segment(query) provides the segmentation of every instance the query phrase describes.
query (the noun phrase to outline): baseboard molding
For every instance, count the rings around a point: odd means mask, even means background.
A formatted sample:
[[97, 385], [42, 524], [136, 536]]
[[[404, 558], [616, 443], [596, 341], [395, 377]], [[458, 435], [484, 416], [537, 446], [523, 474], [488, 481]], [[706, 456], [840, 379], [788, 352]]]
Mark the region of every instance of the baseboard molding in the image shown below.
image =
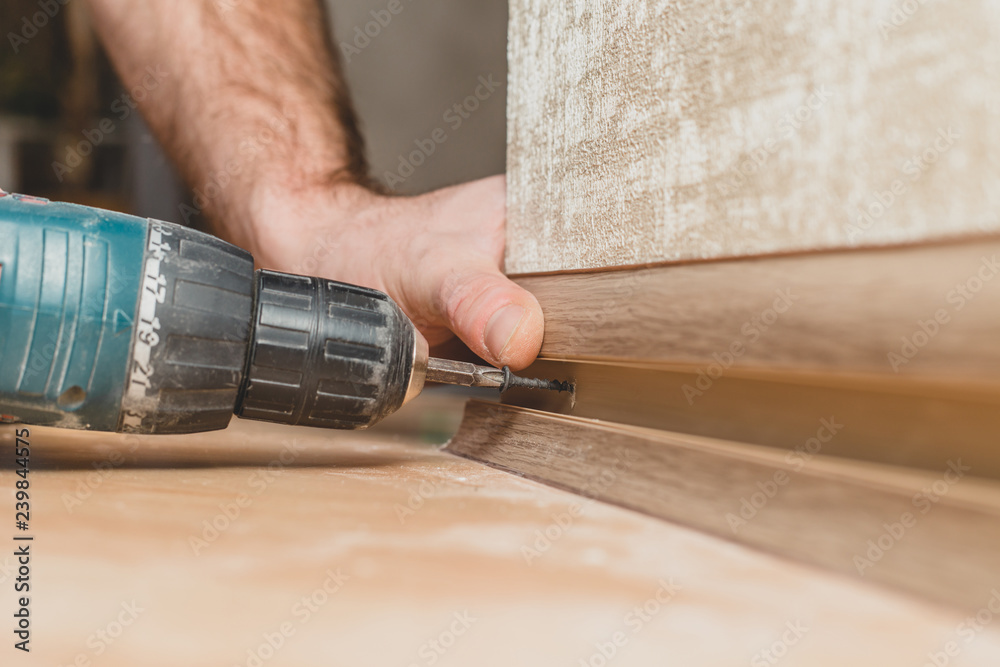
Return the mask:
[[878, 383], [855, 382], [806, 381], [799, 375], [771, 374], [757, 378], [726, 373], [710, 378], [697, 373], [583, 362], [538, 361], [525, 371], [525, 375], [572, 380], [577, 388], [574, 395], [513, 389], [504, 395], [505, 403], [561, 414], [790, 450], [803, 449], [821, 427], [821, 419], [833, 420], [843, 425], [834, 438], [821, 444], [822, 455], [938, 471], [951, 459], [961, 458], [972, 467], [976, 476], [1000, 480], [1000, 449], [996, 435], [1000, 432], [1000, 401], [995, 395], [952, 387], [906, 382], [889, 386]]
[[601, 272], [516, 276], [516, 281], [537, 296], [546, 316], [546, 333], [541, 352], [543, 358], [602, 362], [705, 373], [793, 374], [822, 378], [857, 377], [898, 385], [917, 380], [1000, 392], [1000, 263], [1000, 241], [994, 236], [959, 242], [693, 263]]
[[815, 456], [807, 459], [782, 450], [542, 412], [515, 406], [469, 401], [460, 431], [445, 449], [450, 452], [589, 497], [623, 506], [779, 555], [826, 568], [963, 609], [979, 609], [1000, 583], [1000, 484], [974, 477], [964, 461], [954, 460], [934, 472]]

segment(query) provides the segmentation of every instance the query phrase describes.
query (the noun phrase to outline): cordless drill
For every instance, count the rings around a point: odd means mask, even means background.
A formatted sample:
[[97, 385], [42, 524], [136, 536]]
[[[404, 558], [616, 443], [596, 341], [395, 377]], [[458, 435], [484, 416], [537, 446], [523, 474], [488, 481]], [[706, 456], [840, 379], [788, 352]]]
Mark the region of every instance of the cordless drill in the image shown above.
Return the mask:
[[570, 391], [570, 384], [520, 378], [503, 369], [428, 357], [428, 344], [397, 305], [379, 291], [328, 280], [255, 269], [252, 255], [213, 236], [177, 225], [93, 208], [0, 192], [0, 421], [91, 430], [139, 433], [191, 433], [225, 428], [234, 413], [242, 418], [342, 429], [360, 429], [374, 424], [420, 393], [426, 380], [505, 389], [516, 386]]

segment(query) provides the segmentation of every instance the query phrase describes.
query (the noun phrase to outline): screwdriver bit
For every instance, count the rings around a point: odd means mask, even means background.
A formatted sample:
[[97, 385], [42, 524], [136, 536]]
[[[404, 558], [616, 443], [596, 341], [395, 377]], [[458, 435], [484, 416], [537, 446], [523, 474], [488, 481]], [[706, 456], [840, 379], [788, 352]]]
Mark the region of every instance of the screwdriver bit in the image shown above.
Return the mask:
[[435, 358], [430, 358], [428, 362], [426, 380], [435, 382], [474, 387], [498, 387], [501, 393], [516, 387], [542, 389], [560, 392], [573, 390], [570, 382], [563, 381], [523, 378], [515, 375], [507, 365], [501, 369], [464, 362]]

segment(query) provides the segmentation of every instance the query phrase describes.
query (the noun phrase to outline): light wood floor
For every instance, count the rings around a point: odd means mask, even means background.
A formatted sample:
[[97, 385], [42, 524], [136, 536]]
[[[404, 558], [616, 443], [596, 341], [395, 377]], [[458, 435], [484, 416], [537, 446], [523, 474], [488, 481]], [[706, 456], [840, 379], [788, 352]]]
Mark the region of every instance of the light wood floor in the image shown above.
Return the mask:
[[[706, 665], [775, 664], [790, 665], [922, 665], [953, 640], [960, 652], [949, 665], [1000, 665], [1000, 619], [967, 637], [957, 613], [806, 566], [795, 564], [681, 527], [530, 482], [398, 436], [292, 429], [242, 422], [221, 434], [128, 441], [113, 437], [33, 429], [32, 518], [32, 654], [17, 655], [9, 634], [14, 601], [11, 546], [0, 557], [0, 616], [6, 619], [0, 664], [152, 667], [186, 665], [348, 666], [383, 665]], [[1, 509], [13, 521], [12, 427], [2, 427]], [[617, 638], [621, 646], [609, 662], [601, 656]], [[673, 582], [679, 589], [668, 601], [669, 593], [661, 582]], [[204, 529], [213, 520], [223, 529], [216, 535]], [[773, 646], [772, 663], [759, 652]], [[268, 465], [283, 453], [287, 464]], [[281, 647], [270, 651], [266, 636]]]

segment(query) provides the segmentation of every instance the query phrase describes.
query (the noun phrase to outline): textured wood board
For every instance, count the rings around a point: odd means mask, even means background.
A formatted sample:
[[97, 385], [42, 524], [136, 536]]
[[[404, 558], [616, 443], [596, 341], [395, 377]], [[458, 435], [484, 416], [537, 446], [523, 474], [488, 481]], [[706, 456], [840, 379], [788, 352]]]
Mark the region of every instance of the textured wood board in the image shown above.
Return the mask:
[[[504, 403], [579, 417], [783, 449], [794, 460], [805, 460], [813, 454], [917, 468], [935, 473], [947, 467], [947, 461], [961, 459], [977, 476], [1000, 481], [1000, 450], [997, 446], [997, 435], [1000, 431], [1000, 395], [972, 395], [931, 385], [915, 385], [902, 382], [895, 387], [860, 381], [834, 383], [798, 376], [741, 377], [725, 374], [709, 382], [695, 373], [578, 362], [538, 361], [524, 372], [530, 376], [572, 379], [577, 389], [573, 395], [515, 389], [504, 393]], [[819, 442], [816, 435], [827, 423], [838, 424], [835, 436]]]
[[[836, 666], [848, 664], [917, 665], [952, 640], [964, 614], [840, 577], [599, 502], [593, 502], [401, 439], [238, 422], [225, 433], [137, 438], [35, 429], [33, 469], [32, 653], [23, 655], [6, 644], [0, 653], [3, 665], [198, 666], [332, 667], [569, 665], [602, 663], [597, 647], [621, 632], [626, 639], [611, 664], [628, 667], [658, 664], [719, 665], [749, 664], [764, 649], [781, 640], [789, 622], [805, 629], [782, 659], [781, 665]], [[1000, 634], [990, 625], [962, 648], [963, 665], [994, 665], [1000, 662]], [[0, 554], [0, 610], [9, 621], [13, 612], [12, 553]], [[0, 467], [3, 506], [13, 513], [13, 471]], [[190, 538], [204, 535], [206, 521], [224, 527], [195, 554]], [[668, 603], [654, 600], [663, 578], [682, 586]], [[0, 449], [11, 453], [13, 427], [0, 427]], [[142, 610], [123, 627], [112, 625], [133, 604]], [[634, 608], [648, 604], [656, 611], [637, 624]], [[455, 620], [465, 612], [475, 619], [467, 629]], [[342, 575], [339, 587], [328, 572]]]
[[1000, 229], [1000, 162], [994, 156], [1000, 137], [1000, 4], [986, 0], [864, 0], [800, 2], [793, 0], [598, 0], [570, 3], [511, 0], [509, 34], [507, 272], [516, 274], [919, 241]]
[[517, 282], [537, 296], [547, 319], [541, 357], [676, 368], [703, 375], [701, 390], [719, 376], [747, 370], [810, 373], [828, 378], [859, 375], [901, 382], [926, 379], [960, 385], [963, 392], [976, 385], [998, 389], [1000, 362], [1000, 240], [993, 239], [903, 248], [832, 252], [813, 255], [762, 258], [589, 273], [521, 277]]
[[[872, 582], [888, 585], [969, 611], [977, 610], [984, 594], [1000, 576], [1000, 529], [1000, 484], [972, 478], [971, 467], [954, 458], [935, 473], [832, 461], [821, 455], [791, 458], [784, 452], [698, 437], [471, 401], [461, 429], [448, 446], [448, 451], [591, 497], [629, 507], [700, 530]], [[829, 430], [817, 437], [825, 439], [836, 436], [837, 428], [827, 423]]]

